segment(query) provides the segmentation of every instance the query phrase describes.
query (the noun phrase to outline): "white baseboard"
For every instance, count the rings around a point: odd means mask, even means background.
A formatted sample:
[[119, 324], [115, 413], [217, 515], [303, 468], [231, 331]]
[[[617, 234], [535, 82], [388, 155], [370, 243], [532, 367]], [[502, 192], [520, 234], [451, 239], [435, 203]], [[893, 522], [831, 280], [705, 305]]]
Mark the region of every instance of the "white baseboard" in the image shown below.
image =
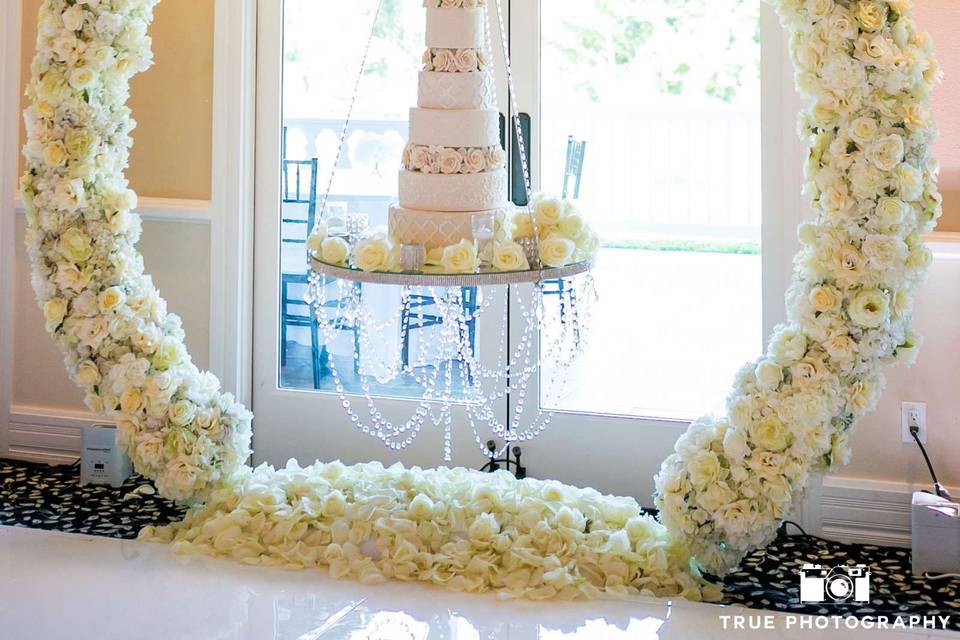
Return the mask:
[[14, 405], [11, 411], [7, 434], [7, 450], [5, 454], [7, 458], [50, 464], [71, 464], [79, 458], [81, 444], [80, 437], [80, 429], [85, 426], [105, 423], [103, 419], [86, 412], [71, 411], [19, 405]]
[[926, 485], [835, 477], [825, 477], [822, 482], [810, 488], [805, 505], [809, 532], [831, 540], [886, 546], [907, 547], [911, 546], [911, 505], [913, 491], [931, 489]]

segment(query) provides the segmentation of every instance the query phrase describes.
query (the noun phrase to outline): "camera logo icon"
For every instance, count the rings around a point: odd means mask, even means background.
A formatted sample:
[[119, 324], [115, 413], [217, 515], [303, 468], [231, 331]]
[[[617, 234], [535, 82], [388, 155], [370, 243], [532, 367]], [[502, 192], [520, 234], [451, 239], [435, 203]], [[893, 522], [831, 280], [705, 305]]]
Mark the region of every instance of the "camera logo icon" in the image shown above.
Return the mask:
[[800, 570], [800, 602], [805, 603], [868, 603], [870, 599], [870, 569], [864, 565], [844, 565], [831, 568], [813, 564], [804, 564]]

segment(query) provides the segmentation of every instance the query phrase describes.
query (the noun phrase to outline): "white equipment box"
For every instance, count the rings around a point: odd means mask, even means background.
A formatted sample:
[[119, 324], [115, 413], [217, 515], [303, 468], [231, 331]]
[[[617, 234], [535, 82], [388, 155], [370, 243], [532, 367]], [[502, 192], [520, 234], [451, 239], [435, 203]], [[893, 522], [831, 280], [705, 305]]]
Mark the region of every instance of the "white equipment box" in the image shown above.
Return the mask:
[[132, 465], [129, 458], [116, 443], [116, 430], [113, 426], [98, 425], [82, 428], [82, 440], [80, 486], [92, 484], [107, 485], [119, 488], [132, 472]]
[[930, 493], [914, 492], [912, 503], [912, 571], [915, 576], [921, 576], [925, 574], [960, 573], [960, 504]]

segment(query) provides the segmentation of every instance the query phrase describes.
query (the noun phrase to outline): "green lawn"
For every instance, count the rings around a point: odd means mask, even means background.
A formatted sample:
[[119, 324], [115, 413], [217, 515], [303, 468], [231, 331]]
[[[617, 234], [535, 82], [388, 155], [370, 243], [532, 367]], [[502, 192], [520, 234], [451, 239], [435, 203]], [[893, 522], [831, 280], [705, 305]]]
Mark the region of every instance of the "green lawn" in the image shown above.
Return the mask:
[[760, 243], [755, 241], [691, 240], [656, 239], [646, 240], [623, 240], [606, 240], [601, 244], [605, 248], [627, 249], [651, 251], [676, 252], [712, 253], [751, 255], [758, 255], [760, 251]]

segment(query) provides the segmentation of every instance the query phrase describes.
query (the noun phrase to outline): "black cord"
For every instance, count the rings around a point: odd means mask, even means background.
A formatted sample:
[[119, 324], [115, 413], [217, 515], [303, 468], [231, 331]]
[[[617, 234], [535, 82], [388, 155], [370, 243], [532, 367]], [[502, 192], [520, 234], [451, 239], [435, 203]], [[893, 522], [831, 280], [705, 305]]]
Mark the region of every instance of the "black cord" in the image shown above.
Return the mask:
[[950, 495], [939, 481], [923, 444], [919, 438], [919, 428], [911, 425], [910, 430], [911, 435], [919, 447], [927, 466], [933, 482], [935, 492], [939, 496], [946, 499], [950, 499]]
[[785, 534], [786, 532], [786, 525], [793, 525], [796, 529], [800, 531], [802, 536], [807, 537], [811, 537], [799, 524], [793, 521], [789, 520], [784, 520], [781, 524]]

